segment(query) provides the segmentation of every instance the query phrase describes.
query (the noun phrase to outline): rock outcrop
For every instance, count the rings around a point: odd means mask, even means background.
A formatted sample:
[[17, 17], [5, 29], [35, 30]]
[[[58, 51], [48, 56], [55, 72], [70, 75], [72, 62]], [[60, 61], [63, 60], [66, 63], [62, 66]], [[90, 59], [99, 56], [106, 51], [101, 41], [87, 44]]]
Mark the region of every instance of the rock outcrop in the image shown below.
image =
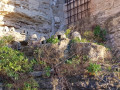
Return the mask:
[[[58, 10], [58, 9], [62, 10], [62, 8], [59, 8], [64, 4], [58, 3], [58, 0], [26, 0], [1, 0], [0, 3], [0, 32], [1, 32], [5, 30], [8, 31], [9, 31], [13, 26], [15, 31], [16, 30], [18, 32], [26, 31], [29, 35], [31, 35], [35, 33], [39, 36], [38, 37], [42, 36], [46, 36], [47, 37], [53, 33], [55, 33], [57, 27], [57, 29], [61, 26], [61, 21], [60, 21], [63, 17], [64, 16], [57, 13], [59, 12], [56, 12], [56, 9]], [[0, 37], [2, 34], [0, 33]], [[56, 27], [56, 26], [57, 25], [59, 26]], [[53, 11], [53, 7], [54, 9]], [[55, 20], [54, 18], [55, 16]], [[56, 24], [55, 26], [55, 22]]]
[[89, 60], [92, 61], [99, 61], [97, 62], [101, 61], [100, 62], [105, 60], [109, 60], [113, 58], [112, 57], [111, 54], [109, 50], [107, 50], [107, 48], [101, 45], [99, 45], [92, 43], [73, 43], [71, 46], [70, 52], [71, 50], [72, 52], [73, 53], [69, 52], [72, 54], [75, 53], [75, 54], [83, 57], [84, 60], [84, 58]]

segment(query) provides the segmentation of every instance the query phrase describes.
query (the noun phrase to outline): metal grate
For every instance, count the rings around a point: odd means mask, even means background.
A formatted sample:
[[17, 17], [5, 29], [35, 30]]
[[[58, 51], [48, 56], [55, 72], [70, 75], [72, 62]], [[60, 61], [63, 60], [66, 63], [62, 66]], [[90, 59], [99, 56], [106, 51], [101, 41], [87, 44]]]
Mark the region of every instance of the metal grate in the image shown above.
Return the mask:
[[66, 20], [67, 18], [67, 24], [69, 25], [76, 22], [77, 21], [78, 21], [83, 18], [86, 17], [88, 17], [90, 14], [90, 10], [89, 6], [90, 0], [65, 0], [66, 11], [67, 15]]

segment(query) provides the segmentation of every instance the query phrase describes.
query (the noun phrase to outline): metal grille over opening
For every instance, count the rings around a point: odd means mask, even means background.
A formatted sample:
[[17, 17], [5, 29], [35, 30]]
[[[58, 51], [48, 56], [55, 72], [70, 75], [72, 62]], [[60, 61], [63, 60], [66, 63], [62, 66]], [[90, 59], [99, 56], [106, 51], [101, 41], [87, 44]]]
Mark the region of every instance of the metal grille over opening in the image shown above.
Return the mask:
[[90, 14], [90, 10], [89, 6], [90, 0], [65, 0], [66, 16], [67, 15], [66, 17], [67, 21], [68, 26], [69, 25], [75, 22], [80, 20], [81, 19], [85, 17], [88, 17]]

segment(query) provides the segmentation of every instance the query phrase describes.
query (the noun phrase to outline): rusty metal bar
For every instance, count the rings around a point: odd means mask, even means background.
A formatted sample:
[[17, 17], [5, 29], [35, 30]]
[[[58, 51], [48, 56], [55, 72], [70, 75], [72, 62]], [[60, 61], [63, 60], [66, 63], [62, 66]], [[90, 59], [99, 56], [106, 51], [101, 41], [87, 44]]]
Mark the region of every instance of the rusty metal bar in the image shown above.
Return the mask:
[[67, 5], [67, 9], [66, 14], [67, 12], [67, 18], [66, 18], [68, 22], [68, 25], [71, 25], [69, 24], [74, 23], [85, 17], [89, 16], [89, 12], [90, 10], [89, 6], [90, 0], [65, 0], [65, 2]]

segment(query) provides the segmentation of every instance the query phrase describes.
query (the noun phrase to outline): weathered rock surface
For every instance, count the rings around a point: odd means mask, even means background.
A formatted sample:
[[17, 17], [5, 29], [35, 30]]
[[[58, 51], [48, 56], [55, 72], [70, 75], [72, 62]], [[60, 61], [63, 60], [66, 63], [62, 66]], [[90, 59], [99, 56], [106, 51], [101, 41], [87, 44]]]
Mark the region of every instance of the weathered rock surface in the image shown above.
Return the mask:
[[88, 56], [89, 60], [94, 61], [104, 61], [106, 59], [110, 60], [112, 58], [111, 54], [104, 46], [95, 44], [93, 43], [75, 43], [71, 45], [71, 47], [70, 51], [72, 51], [72, 55], [74, 53], [81, 56], [85, 56], [87, 58]]
[[[14, 31], [20, 32], [24, 30], [28, 32], [29, 35], [31, 35], [35, 33], [39, 36], [37, 37], [44, 36], [48, 37], [48, 36], [56, 31], [55, 24], [56, 22], [59, 27], [57, 29], [61, 26], [61, 21], [59, 20], [63, 18], [63, 13], [62, 15], [55, 11], [58, 10], [58, 9], [61, 10], [63, 9], [61, 7], [64, 5], [60, 3], [58, 3], [58, 0], [53, 1], [51, 0], [1, 0], [0, 3], [0, 31], [7, 30], [5, 31], [9, 31], [12, 27], [14, 27]], [[54, 9], [53, 11], [53, 7], [55, 7]], [[55, 15], [55, 20], [54, 18]]]
[[64, 31], [57, 31], [54, 37], [60, 39], [66, 39], [66, 36]]
[[75, 31], [74, 33], [73, 31], [71, 38], [79, 38], [81, 41], [81, 36], [79, 32]]

